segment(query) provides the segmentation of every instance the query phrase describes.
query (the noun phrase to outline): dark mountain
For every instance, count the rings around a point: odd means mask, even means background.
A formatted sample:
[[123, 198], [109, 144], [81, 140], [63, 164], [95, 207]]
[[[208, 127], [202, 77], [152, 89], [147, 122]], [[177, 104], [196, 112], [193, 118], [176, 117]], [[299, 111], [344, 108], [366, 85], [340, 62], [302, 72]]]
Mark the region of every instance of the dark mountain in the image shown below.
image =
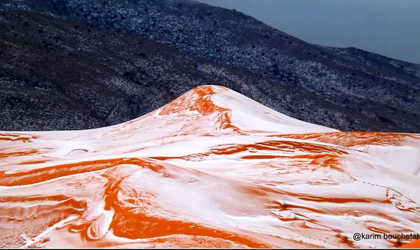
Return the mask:
[[[279, 111], [299, 119], [344, 130], [366, 130], [412, 132], [420, 132], [420, 65], [412, 64], [352, 48], [341, 49], [312, 45], [274, 29], [242, 13], [188, 1], [151, 0], [121, 1], [89, 0], [7, 0], [1, 2], [0, 66], [1, 86], [0, 105], [5, 107], [0, 112], [0, 130], [39, 130], [89, 128], [119, 123], [137, 117], [165, 104], [195, 86], [206, 84], [215, 84], [227, 86]], [[11, 11], [18, 8], [25, 11]]]

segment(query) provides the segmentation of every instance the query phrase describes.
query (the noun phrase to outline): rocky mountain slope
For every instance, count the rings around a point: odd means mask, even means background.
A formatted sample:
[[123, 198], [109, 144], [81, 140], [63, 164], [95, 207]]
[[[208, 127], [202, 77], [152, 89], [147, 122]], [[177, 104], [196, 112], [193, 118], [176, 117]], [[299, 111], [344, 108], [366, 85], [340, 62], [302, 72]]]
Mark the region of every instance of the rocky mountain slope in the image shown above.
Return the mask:
[[354, 233], [401, 234], [417, 233], [420, 229], [420, 195], [418, 186], [420, 170], [420, 135], [370, 132], [340, 132], [333, 129], [297, 120], [268, 108], [236, 92], [220, 86], [202, 86], [194, 89], [170, 103], [146, 115], [122, 124], [93, 130], [38, 132], [0, 132], [0, 247], [9, 248], [244, 248], [392, 248], [411, 241], [380, 238], [356, 241], [352, 238]]
[[[1, 62], [2, 84], [8, 88], [20, 88], [13, 82], [37, 82], [62, 86], [68, 100], [75, 100], [65, 104], [43, 99], [37, 105], [47, 108], [45, 102], [56, 103], [42, 115], [58, 121], [46, 125], [41, 119], [33, 121], [23, 116], [42, 95], [32, 99], [31, 103], [8, 100], [20, 94], [3, 91], [0, 101], [12, 103], [0, 113], [5, 118], [1, 125], [2, 129], [58, 129], [89, 128], [122, 122], [146, 113], [161, 105], [194, 86], [202, 84], [215, 84], [228, 86], [270, 107], [299, 119], [344, 130], [366, 130], [412, 132], [420, 131], [420, 66], [388, 58], [353, 48], [341, 49], [312, 45], [270, 27], [250, 17], [236, 11], [213, 7], [196, 2], [175, 0], [156, 1], [152, 0], [122, 1], [88, 0], [5, 0], [0, 5], [3, 10], [1, 39], [2, 47]], [[137, 39], [150, 44], [160, 43], [168, 46], [155, 45], [179, 58], [173, 60], [179, 62], [180, 69], [172, 69], [169, 53], [157, 53], [146, 46], [133, 45]], [[114, 97], [115, 91], [103, 90], [102, 86], [112, 83], [131, 92]], [[58, 41], [50, 30], [60, 29], [60, 26], [67, 27]], [[28, 23], [34, 23], [37, 29], [27, 26], [24, 19], [7, 17], [20, 13]], [[225, 73], [215, 73], [199, 65], [203, 63], [216, 68]], [[21, 45], [24, 39], [38, 39], [40, 44]], [[171, 70], [154, 69], [157, 65], [167, 65]], [[26, 10], [31, 13], [17, 12], [7, 12], [14, 9]], [[36, 76], [40, 68], [46, 69], [40, 77]], [[144, 94], [133, 94], [131, 86]], [[27, 91], [39, 91], [27, 84]], [[57, 74], [44, 76], [49, 69]], [[150, 85], [147, 91], [140, 90], [143, 85]], [[74, 41], [67, 42], [67, 31]], [[37, 15], [42, 23], [31, 19]], [[114, 82], [124, 77], [123, 84]], [[76, 57], [67, 56], [71, 50]], [[70, 76], [62, 77], [65, 72], [70, 72]], [[31, 61], [35, 54], [39, 61]], [[176, 77], [172, 74], [173, 70], [179, 72]], [[112, 98], [100, 97], [101, 93]], [[183, 73], [189, 76], [181, 80]], [[105, 32], [109, 37], [100, 37]], [[198, 75], [207, 75], [205, 80]], [[304, 98], [296, 100], [295, 95]], [[107, 44], [110, 39], [116, 42]], [[84, 72], [76, 71], [83, 68]]]

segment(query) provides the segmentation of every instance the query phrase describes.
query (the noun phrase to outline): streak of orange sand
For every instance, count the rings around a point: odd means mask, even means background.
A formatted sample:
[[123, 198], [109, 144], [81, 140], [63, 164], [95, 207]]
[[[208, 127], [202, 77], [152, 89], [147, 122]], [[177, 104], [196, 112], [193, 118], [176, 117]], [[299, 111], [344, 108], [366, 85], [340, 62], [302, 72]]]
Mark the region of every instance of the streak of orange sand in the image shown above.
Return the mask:
[[408, 244], [405, 244], [398, 248], [413, 249], [420, 249], [420, 240], [418, 240], [413, 242], [412, 242]]

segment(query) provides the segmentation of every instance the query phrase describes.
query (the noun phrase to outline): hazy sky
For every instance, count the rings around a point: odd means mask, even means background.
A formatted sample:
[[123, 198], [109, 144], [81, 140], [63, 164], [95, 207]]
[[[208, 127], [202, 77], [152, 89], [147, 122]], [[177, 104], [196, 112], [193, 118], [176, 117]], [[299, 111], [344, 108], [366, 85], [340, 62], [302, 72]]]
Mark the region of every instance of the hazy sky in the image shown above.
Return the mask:
[[273, 27], [310, 43], [340, 47], [354, 47], [378, 53], [386, 56], [416, 63], [420, 63], [420, 0], [198, 0], [209, 4], [237, 10], [254, 17]]

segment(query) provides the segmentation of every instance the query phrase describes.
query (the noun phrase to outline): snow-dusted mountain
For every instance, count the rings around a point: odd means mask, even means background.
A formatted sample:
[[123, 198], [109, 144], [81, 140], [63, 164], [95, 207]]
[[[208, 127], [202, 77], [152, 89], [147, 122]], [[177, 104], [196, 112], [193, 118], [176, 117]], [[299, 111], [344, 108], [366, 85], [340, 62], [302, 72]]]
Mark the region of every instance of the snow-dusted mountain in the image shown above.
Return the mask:
[[44, 132], [0, 132], [0, 247], [74, 247], [199, 248], [319, 247], [342, 248], [393, 247], [408, 241], [367, 240], [353, 241], [353, 233], [411, 233], [420, 231], [420, 134], [345, 132], [297, 120], [272, 110], [236, 92], [220, 86], [197, 87], [168, 104], [139, 118], [118, 125], [91, 130]]
[[275, 29], [239, 12], [183, 0], [123, 0], [117, 1], [91, 0], [5, 0], [0, 2], [2, 13], [0, 17], [0, 81], [4, 90], [0, 95], [0, 104], [6, 108], [0, 111], [1, 120], [0, 127], [5, 130], [37, 130], [93, 128], [124, 122], [156, 109], [195, 86], [218, 83], [242, 93], [275, 110], [305, 121], [320, 124], [342, 130], [363, 130], [405, 132], [420, 132], [420, 105], [419, 84], [420, 66], [353, 48], [331, 48], [309, 44]]

